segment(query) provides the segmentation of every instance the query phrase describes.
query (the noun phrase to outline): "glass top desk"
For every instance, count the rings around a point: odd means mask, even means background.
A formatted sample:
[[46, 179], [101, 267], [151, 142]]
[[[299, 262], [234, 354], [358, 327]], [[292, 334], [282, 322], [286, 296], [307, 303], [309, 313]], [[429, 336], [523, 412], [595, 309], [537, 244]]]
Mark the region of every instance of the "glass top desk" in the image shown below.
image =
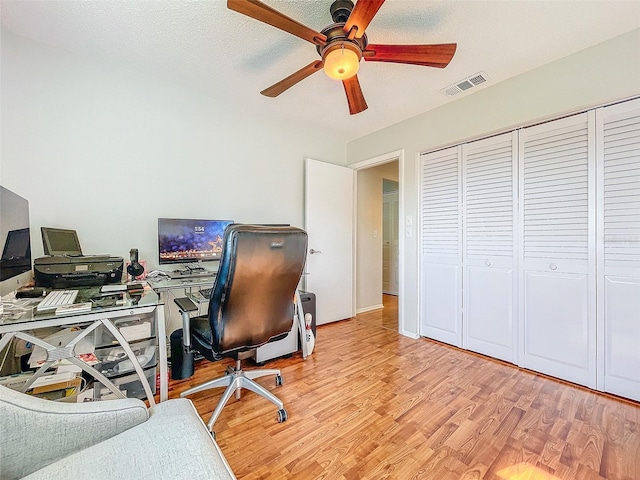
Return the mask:
[[[67, 360], [89, 374], [105, 386], [118, 398], [126, 397], [109, 378], [89, 364], [82, 361], [74, 351], [77, 344], [90, 334], [99, 334], [103, 330], [96, 330], [102, 326], [124, 351], [143, 387], [150, 405], [155, 403], [151, 387], [136, 356], [129, 343], [115, 324], [128, 318], [153, 317], [158, 348], [158, 367], [160, 378], [159, 385], [160, 389], [159, 398], [161, 402], [168, 398], [168, 381], [166, 331], [163, 305], [155, 291], [146, 285], [142, 292], [122, 295], [122, 304], [111, 304], [97, 300], [90, 311], [57, 315], [53, 311], [45, 312], [38, 312], [36, 306], [42, 298], [34, 299], [19, 299], [3, 298], [3, 313], [0, 319], [0, 352], [15, 338], [21, 339], [43, 348], [47, 352], [44, 362], [22, 388], [22, 392], [28, 390], [32, 383], [58, 360]], [[77, 335], [72, 339], [65, 338], [64, 344], [54, 345], [38, 337], [38, 330], [50, 327], [69, 327], [79, 326]], [[87, 302], [92, 298], [97, 299], [101, 297], [100, 286], [95, 287], [75, 287], [79, 292], [75, 303]]]

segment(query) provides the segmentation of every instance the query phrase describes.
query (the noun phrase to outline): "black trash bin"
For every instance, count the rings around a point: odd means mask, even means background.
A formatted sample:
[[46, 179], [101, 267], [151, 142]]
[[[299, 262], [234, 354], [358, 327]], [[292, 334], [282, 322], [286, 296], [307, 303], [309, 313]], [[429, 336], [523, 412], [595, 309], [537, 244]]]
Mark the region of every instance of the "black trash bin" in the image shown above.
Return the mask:
[[178, 380], [189, 378], [194, 374], [194, 353], [186, 353], [183, 347], [183, 329], [179, 329], [170, 334], [171, 358], [171, 379]]

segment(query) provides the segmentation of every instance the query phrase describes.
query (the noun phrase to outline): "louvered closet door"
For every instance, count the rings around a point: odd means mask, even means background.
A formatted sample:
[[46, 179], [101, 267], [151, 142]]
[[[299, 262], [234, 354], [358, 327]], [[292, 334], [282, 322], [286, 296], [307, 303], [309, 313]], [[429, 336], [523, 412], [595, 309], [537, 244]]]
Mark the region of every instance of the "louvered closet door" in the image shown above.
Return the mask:
[[514, 323], [514, 299], [517, 295], [514, 285], [514, 221], [517, 211], [516, 195], [517, 179], [515, 173], [518, 159], [515, 155], [517, 144], [515, 132], [463, 145], [463, 189], [464, 193], [463, 242], [463, 330], [464, 348], [511, 362], [515, 361], [516, 342]]
[[520, 202], [522, 265], [520, 295], [523, 361], [525, 367], [594, 388], [596, 381], [595, 240], [595, 169], [594, 112], [579, 115], [525, 129], [520, 132]]
[[420, 334], [424, 336], [458, 346], [462, 346], [461, 285], [461, 220], [460, 205], [461, 201], [460, 146], [444, 150], [422, 155], [421, 162], [421, 277], [422, 281]]
[[598, 388], [640, 401], [640, 100], [636, 100], [597, 110], [598, 177], [598, 320], [602, 341], [599, 347], [600, 357], [605, 359], [602, 366], [603, 381]]

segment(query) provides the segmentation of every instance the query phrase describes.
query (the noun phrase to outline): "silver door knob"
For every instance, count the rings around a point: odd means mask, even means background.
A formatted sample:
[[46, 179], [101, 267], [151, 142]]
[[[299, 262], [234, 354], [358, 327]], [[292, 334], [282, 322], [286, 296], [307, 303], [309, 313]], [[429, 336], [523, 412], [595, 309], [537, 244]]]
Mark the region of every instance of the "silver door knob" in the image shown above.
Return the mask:
[[314, 254], [321, 254], [322, 252], [318, 250], [316, 250], [312, 248], [312, 249], [309, 250], [309, 254], [313, 255]]

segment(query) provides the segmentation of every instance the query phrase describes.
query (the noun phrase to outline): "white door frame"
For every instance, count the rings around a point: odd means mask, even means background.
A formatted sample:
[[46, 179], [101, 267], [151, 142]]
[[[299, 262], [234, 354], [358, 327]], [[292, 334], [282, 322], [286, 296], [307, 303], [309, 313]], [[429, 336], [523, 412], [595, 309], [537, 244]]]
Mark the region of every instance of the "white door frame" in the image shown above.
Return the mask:
[[[403, 335], [413, 338], [418, 338], [418, 335], [409, 331], [405, 327], [404, 309], [403, 302], [405, 297], [404, 286], [404, 279], [405, 263], [403, 235], [404, 203], [404, 191], [403, 187], [404, 179], [404, 149], [400, 149], [349, 165], [356, 173], [354, 177], [354, 210], [355, 214], [354, 223], [354, 235], [357, 236], [357, 172], [361, 170], [377, 166], [394, 161], [398, 160], [399, 206], [398, 216], [399, 248], [398, 271], [398, 331]], [[353, 260], [354, 264], [353, 269], [354, 273], [353, 280], [353, 293], [355, 297], [357, 291], [356, 286], [356, 256], [355, 254]], [[357, 246], [357, 238], [354, 238], [354, 242]], [[354, 297], [354, 306], [356, 301]]]

